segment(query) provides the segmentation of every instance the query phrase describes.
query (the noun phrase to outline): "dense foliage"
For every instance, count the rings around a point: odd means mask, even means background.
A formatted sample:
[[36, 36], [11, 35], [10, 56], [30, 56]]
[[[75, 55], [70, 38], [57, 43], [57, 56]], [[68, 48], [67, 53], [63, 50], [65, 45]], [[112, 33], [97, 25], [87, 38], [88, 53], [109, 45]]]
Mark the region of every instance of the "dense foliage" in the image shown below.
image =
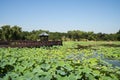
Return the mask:
[[[120, 42], [64, 42], [64, 45], [62, 46], [45, 47], [37, 48], [0, 48], [0, 80], [119, 80], [120, 78]], [[80, 47], [80, 45], [83, 46], [85, 47]], [[116, 63], [118, 64], [113, 64]]]
[[26, 31], [22, 31], [21, 27], [17, 26], [10, 27], [12, 26], [9, 25], [3, 25], [5, 26], [1, 26], [0, 33], [0, 40], [38, 40], [39, 38], [39, 36], [38, 36], [40, 33], [45, 32], [49, 33], [49, 39], [52, 40], [62, 40], [67, 41], [72, 40], [77, 41], [75, 40], [79, 41], [83, 40], [82, 41], [92, 40], [97, 41], [95, 40], [100, 40], [115, 41], [115, 40], [118, 41], [116, 40], [120, 41], [120, 30], [117, 32], [113, 34], [98, 33], [90, 32], [86, 32], [78, 30], [68, 31], [67, 33], [57, 32], [51, 32], [44, 30], [34, 30], [30, 32]]

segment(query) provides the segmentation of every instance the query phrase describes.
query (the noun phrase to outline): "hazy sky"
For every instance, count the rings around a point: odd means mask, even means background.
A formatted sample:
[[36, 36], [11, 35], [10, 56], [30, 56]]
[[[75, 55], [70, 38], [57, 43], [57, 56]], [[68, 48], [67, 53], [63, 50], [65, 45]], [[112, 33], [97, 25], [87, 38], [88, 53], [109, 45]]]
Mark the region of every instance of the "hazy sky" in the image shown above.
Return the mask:
[[113, 33], [117, 32], [120, 28], [120, 0], [0, 0], [0, 26], [8, 24], [9, 25], [17, 25], [23, 28], [22, 29], [22, 30], [29, 31], [41, 29], [45, 30], [62, 32], [66, 32], [69, 30], [76, 30], [89, 31], [93, 31], [97, 33], [99, 32], [108, 33]]

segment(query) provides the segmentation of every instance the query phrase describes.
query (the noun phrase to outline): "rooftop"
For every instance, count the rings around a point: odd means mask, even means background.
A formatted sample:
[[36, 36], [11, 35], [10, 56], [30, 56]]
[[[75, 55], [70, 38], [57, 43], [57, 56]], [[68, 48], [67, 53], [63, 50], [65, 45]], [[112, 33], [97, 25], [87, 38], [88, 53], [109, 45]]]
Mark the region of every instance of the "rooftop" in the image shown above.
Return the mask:
[[40, 34], [38, 35], [40, 36], [47, 36], [49, 35], [45, 32], [44, 32]]

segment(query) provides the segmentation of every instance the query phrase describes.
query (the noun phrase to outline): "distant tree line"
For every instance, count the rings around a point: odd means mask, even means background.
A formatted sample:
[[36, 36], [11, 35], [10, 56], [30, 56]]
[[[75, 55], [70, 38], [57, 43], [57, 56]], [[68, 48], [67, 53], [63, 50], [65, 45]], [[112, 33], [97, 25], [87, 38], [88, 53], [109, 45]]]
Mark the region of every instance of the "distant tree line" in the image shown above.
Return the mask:
[[22, 31], [22, 28], [16, 25], [11, 27], [10, 25], [4, 25], [0, 27], [0, 40], [8, 41], [13, 40], [39, 40], [39, 34], [43, 32], [45, 32], [49, 34], [49, 40], [57, 40], [70, 41], [68, 40], [77, 41], [86, 41], [90, 40], [97, 41], [120, 41], [120, 30], [117, 32], [112, 34], [100, 33], [88, 32], [77, 30], [69, 31], [65, 33], [61, 32], [51, 32], [44, 30], [34, 30], [30, 32], [26, 31]]

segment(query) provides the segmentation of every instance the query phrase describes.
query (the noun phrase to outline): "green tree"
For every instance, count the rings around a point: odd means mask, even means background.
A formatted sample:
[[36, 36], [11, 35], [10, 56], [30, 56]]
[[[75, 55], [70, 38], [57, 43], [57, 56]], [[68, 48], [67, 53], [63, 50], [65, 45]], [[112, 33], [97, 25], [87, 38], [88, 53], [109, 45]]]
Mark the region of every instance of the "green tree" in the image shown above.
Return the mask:
[[96, 40], [94, 32], [89, 32], [87, 33], [88, 35], [87, 39], [90, 40]]
[[10, 25], [5, 25], [1, 27], [1, 40], [10, 40], [11, 38], [11, 32]]
[[11, 28], [12, 40], [20, 40], [22, 36], [22, 31], [21, 27], [17, 26], [14, 26]]
[[120, 41], [120, 30], [116, 33], [117, 37], [117, 40]]

